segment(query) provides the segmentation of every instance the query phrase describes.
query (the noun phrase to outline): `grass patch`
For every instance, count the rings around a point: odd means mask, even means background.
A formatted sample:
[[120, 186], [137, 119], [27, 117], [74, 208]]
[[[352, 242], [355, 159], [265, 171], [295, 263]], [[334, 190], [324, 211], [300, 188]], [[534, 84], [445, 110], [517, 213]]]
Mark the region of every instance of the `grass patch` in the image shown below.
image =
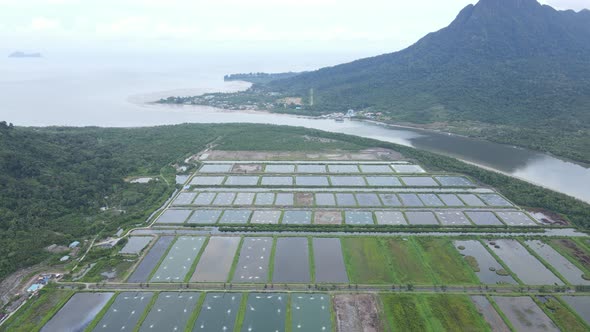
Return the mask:
[[201, 311], [204, 302], [205, 302], [207, 294], [205, 292], [201, 292], [199, 295], [200, 297], [193, 311], [187, 322], [187, 324], [184, 330], [186, 332], [190, 332], [192, 331], [195, 324]]
[[276, 250], [277, 237], [273, 237], [273, 241], [271, 249], [271, 253], [269, 258], [268, 277], [268, 282], [273, 282], [274, 267], [274, 263]]
[[387, 249], [391, 256], [390, 260], [396, 283], [406, 283], [410, 282], [420, 284], [432, 284], [434, 280], [433, 280], [431, 271], [429, 267], [425, 265], [421, 256], [420, 250], [416, 245], [413, 238], [411, 237], [406, 240], [398, 238], [383, 239]]
[[151, 299], [150, 300], [138, 321], [133, 331], [138, 332], [140, 329], [143, 323], [147, 317], [152, 308], [156, 302], [160, 294], [160, 292], [154, 292]]
[[370, 238], [361, 237], [357, 238], [342, 238], [341, 240], [345, 263], [351, 283], [370, 284], [391, 283], [394, 281], [392, 271], [388, 263], [389, 258], [380, 242], [378, 238]]
[[381, 299], [383, 306], [384, 313], [386, 321], [391, 331], [431, 331], [431, 330], [422, 306], [417, 295], [407, 294], [381, 294]]
[[465, 256], [465, 260], [472, 269], [475, 272], [479, 272], [481, 271], [479, 265], [476, 258], [472, 256]]
[[247, 311], [248, 293], [242, 293], [242, 297], [240, 305], [238, 312], [236, 316], [236, 320], [234, 328], [234, 331], [241, 331], [241, 330]]
[[472, 270], [452, 244], [451, 240], [440, 238], [427, 238], [422, 237], [414, 239], [422, 249], [425, 262], [429, 265], [438, 281], [444, 284], [458, 285], [459, 284], [475, 284], [479, 283], [478, 279]]
[[569, 331], [578, 332], [588, 331], [589, 327], [576, 315], [570, 311], [567, 307], [559, 301], [553, 297], [547, 297], [547, 301], [544, 303], [537, 298], [535, 298], [536, 302], [543, 310], [553, 321], [562, 331]]
[[315, 261], [313, 247], [313, 239], [310, 235], [307, 239], [308, 241], [308, 251], [309, 259], [308, 257], [309, 262], [310, 274], [310, 281], [311, 283], [315, 283]]
[[423, 295], [424, 302], [428, 307], [432, 316], [428, 318], [435, 331], [490, 331], [490, 328], [479, 313], [469, 297], [466, 295], [456, 295], [437, 294], [433, 295]]
[[40, 291], [38, 296], [32, 299], [29, 299], [25, 305], [2, 325], [0, 327], [0, 331], [34, 331], [38, 330], [49, 321], [66, 302], [74, 295], [74, 291], [68, 290], [44, 289]]
[[115, 273], [115, 277], [111, 281], [122, 281], [131, 267], [135, 264], [136, 258], [118, 255], [107, 257], [98, 260], [94, 266], [79, 280], [85, 282], [101, 282], [110, 279], [102, 275], [102, 273]]
[[244, 241], [244, 237], [240, 237], [240, 241], [238, 245], [238, 249], [236, 251], [228, 276], [227, 283], [231, 283], [235, 273], [239, 259], [239, 258], [241, 251], [242, 246]]

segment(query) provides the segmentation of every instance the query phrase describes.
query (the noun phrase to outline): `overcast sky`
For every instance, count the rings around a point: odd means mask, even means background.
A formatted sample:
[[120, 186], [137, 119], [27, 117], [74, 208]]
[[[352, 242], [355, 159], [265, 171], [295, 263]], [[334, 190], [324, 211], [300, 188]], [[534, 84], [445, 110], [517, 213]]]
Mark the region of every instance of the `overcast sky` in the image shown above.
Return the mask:
[[[287, 51], [293, 49], [308, 51], [320, 51], [336, 49], [353, 50], [361, 48], [376, 52], [397, 50], [408, 46], [427, 33], [448, 25], [462, 8], [474, 0], [229, 0], [0, 0], [0, 47], [6, 50], [50, 51], [63, 50], [103, 50], [115, 49], [189, 51], [224, 47]], [[575, 9], [590, 8], [590, 0], [541, 0], [558, 9]]]

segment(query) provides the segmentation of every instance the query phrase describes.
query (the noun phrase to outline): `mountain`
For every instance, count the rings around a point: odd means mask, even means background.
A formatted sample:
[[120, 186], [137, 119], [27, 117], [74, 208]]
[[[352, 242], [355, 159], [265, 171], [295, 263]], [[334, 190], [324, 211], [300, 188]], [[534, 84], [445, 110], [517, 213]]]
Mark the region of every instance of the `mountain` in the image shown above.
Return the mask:
[[11, 58], [38, 58], [42, 57], [41, 53], [28, 53], [18, 51], [16, 52], [10, 53], [8, 57]]
[[[457, 123], [461, 122], [482, 124], [482, 128], [498, 125], [547, 131], [556, 130], [586, 131], [590, 125], [590, 11], [559, 11], [532, 0], [481, 0], [477, 4], [465, 7], [448, 27], [427, 35], [411, 46], [401, 51], [330, 67], [269, 83], [266, 89], [304, 96], [313, 88], [314, 105], [310, 112], [342, 111], [351, 108], [359, 110], [368, 109], [384, 112], [390, 120], [420, 123]], [[590, 144], [585, 144], [587, 156], [582, 158], [590, 160]], [[590, 135], [584, 135], [585, 141]]]

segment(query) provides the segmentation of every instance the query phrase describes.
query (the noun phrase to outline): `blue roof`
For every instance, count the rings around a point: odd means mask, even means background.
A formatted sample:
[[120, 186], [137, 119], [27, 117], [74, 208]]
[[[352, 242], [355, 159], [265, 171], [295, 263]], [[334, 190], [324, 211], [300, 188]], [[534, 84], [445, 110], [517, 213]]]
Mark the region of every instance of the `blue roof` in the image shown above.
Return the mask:
[[79, 241], [75, 241], [71, 243], [70, 243], [69, 247], [71, 248], [76, 247], [81, 243]]
[[30, 286], [27, 290], [29, 292], [34, 292], [41, 288], [42, 285], [38, 284], [34, 284]]

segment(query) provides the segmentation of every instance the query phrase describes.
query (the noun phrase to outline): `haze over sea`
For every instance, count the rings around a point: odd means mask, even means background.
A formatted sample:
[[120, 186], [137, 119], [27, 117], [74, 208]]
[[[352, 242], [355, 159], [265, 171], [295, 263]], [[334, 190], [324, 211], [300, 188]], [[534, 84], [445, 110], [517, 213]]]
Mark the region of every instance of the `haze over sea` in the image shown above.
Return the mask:
[[195, 122], [204, 123], [243, 122], [266, 123], [301, 126], [373, 138], [440, 152], [521, 178], [590, 202], [590, 192], [585, 184], [590, 183], [590, 171], [588, 167], [565, 161], [537, 152], [457, 136], [408, 129], [392, 128], [356, 121], [336, 123], [331, 120], [319, 120], [292, 116], [261, 113], [246, 113], [224, 112], [206, 107], [151, 105], [145, 103], [173, 95], [193, 95], [210, 92], [246, 89], [250, 84], [242, 82], [223, 82], [223, 75], [244, 72], [277, 72], [311, 70], [353, 60], [374, 54], [357, 53], [319, 54], [294, 53], [214, 52], [210, 51], [191, 54], [83, 54], [44, 54], [43, 58], [19, 59], [0, 57], [0, 97], [4, 104], [0, 111], [0, 119], [22, 126], [84, 126], [129, 127]]

